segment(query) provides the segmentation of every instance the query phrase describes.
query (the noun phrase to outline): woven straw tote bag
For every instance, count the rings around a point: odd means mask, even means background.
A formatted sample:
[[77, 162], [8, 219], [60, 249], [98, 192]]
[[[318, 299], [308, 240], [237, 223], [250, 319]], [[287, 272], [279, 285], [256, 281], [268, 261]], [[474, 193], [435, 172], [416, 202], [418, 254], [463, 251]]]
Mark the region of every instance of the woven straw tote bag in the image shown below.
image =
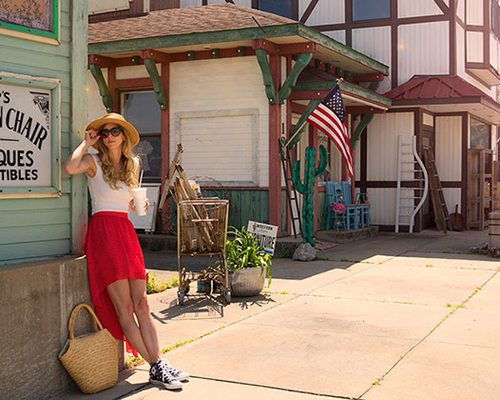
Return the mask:
[[[118, 349], [117, 342], [107, 329], [104, 329], [93, 310], [89, 305], [83, 303], [76, 306], [73, 310], [70, 317], [68, 325], [69, 338], [59, 355], [59, 360], [83, 393], [95, 393], [111, 387], [116, 384], [118, 377]], [[89, 334], [76, 337], [74, 335], [74, 326], [78, 313], [83, 309], [87, 310], [93, 319], [95, 332]]]

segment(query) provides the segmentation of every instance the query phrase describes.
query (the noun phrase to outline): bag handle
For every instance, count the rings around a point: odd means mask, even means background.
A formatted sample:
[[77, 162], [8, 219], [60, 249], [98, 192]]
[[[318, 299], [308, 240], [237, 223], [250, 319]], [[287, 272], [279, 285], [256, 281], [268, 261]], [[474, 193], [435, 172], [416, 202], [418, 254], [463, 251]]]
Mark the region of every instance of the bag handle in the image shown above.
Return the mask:
[[86, 309], [93, 319], [94, 325], [94, 330], [99, 331], [103, 329], [102, 325], [99, 320], [95, 314], [93, 309], [88, 304], [82, 303], [76, 306], [73, 310], [70, 317], [68, 325], [68, 330], [70, 339], [73, 340], [74, 338], [74, 324], [80, 310]]

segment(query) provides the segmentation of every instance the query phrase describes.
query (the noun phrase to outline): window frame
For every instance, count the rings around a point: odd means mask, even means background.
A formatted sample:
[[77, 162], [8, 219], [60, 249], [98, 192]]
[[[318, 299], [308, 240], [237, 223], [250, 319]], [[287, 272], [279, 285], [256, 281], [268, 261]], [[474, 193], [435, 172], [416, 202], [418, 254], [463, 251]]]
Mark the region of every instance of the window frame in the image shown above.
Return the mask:
[[[298, 13], [298, 0], [290, 0], [292, 4], [291, 3], [292, 9], [292, 14], [291, 19], [298, 21], [299, 18]], [[269, 11], [261, 10], [259, 5], [261, 0], [252, 0], [252, 8], [260, 10], [266, 12], [268, 12]], [[280, 14], [275, 14], [278, 15]], [[284, 17], [287, 18], [289, 17]]]
[[[159, 175], [149, 176], [143, 175], [143, 182], [148, 183], [157, 183], [161, 182], [161, 177], [162, 173], [161, 166], [161, 161], [163, 157], [161, 153], [161, 143], [162, 139], [161, 126], [161, 119], [160, 120], [160, 128], [159, 132], [152, 132], [142, 133], [138, 129], [140, 139], [144, 138], [153, 137], [158, 137], [160, 140], [160, 168]], [[155, 94], [153, 88], [146, 88], [142, 89], [120, 89], [120, 104], [121, 114], [125, 116], [125, 98], [127, 94], [136, 93], [150, 93]], [[156, 100], [156, 94], [155, 96], [155, 102]], [[161, 118], [161, 113], [159, 117]]]
[[394, 0], [385, 0], [388, 1], [389, 11], [389, 15], [384, 17], [370, 18], [365, 18], [359, 19], [355, 18], [355, 1], [358, 1], [356, 0], [350, 0], [350, 4], [351, 18], [354, 23], [360, 22], [373, 21], [389, 20], [393, 17], [392, 14], [392, 1]]

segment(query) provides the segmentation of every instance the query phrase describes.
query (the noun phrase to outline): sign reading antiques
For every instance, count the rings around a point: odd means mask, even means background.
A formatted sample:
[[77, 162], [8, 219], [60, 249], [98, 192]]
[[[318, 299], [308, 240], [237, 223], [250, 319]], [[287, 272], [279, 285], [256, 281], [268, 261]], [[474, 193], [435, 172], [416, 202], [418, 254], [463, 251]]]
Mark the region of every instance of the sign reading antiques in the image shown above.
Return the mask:
[[52, 141], [51, 118], [51, 90], [27, 86], [10, 85], [1, 83], [0, 88], [0, 187], [4, 188], [13, 187], [48, 187], [52, 185]]
[[247, 231], [251, 233], [258, 241], [263, 248], [266, 253], [272, 256], [274, 253], [276, 242], [278, 227], [276, 226], [253, 221], [248, 221]]

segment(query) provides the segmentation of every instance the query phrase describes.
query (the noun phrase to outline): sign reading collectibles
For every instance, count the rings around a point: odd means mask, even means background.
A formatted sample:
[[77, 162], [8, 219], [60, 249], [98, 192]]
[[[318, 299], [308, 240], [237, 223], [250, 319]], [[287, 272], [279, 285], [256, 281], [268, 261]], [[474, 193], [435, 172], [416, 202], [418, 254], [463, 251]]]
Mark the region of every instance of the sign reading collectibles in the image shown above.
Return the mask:
[[[20, 194], [19, 189], [26, 188], [22, 192], [31, 194], [58, 191], [57, 183], [58, 167], [58, 124], [54, 124], [53, 101], [53, 93], [58, 81], [42, 79], [38, 82], [32, 78], [27, 81], [26, 85], [10, 84], [6, 81], [17, 80], [5, 78], [0, 81], [0, 187], [2, 194], [15, 193]], [[17, 190], [9, 190], [9, 188], [17, 188]]]

